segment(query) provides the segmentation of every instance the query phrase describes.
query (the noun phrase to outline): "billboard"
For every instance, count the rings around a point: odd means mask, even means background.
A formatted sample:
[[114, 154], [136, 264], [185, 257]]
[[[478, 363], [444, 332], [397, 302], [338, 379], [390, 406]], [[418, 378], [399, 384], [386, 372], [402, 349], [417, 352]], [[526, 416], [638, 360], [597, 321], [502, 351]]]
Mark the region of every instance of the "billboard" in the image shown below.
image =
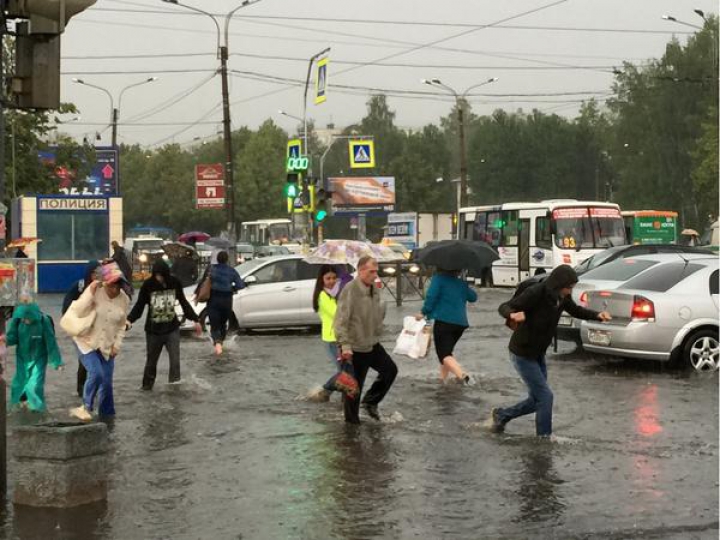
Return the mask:
[[118, 151], [111, 147], [95, 147], [95, 154], [96, 159], [86, 179], [78, 179], [76, 171], [56, 165], [56, 147], [52, 147], [38, 152], [38, 159], [42, 165], [53, 169], [58, 183], [58, 192], [68, 195], [93, 195], [116, 196], [120, 194], [118, 168], [119, 164]]
[[334, 211], [335, 215], [367, 213], [385, 213], [394, 211], [395, 205], [395, 177], [345, 177], [343, 178], [329, 178], [328, 181], [332, 196]]

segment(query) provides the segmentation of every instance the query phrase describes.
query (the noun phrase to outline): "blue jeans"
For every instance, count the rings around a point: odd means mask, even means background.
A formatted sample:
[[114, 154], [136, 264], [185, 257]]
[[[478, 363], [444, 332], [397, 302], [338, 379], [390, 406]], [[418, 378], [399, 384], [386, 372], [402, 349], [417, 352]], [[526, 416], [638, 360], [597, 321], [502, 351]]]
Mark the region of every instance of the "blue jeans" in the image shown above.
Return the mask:
[[510, 356], [516, 370], [527, 387], [529, 395], [525, 400], [507, 408], [498, 408], [497, 413], [497, 418], [503, 425], [516, 418], [536, 412], [536, 435], [541, 436], [549, 436], [552, 432], [552, 420], [553, 394], [547, 382], [547, 373], [546, 360], [544, 355], [534, 358], [526, 358], [517, 356], [511, 353]]
[[94, 402], [97, 395], [98, 401], [98, 411], [101, 416], [115, 416], [113, 388], [114, 359], [111, 358], [106, 360], [99, 351], [93, 351], [81, 356], [81, 361], [88, 373], [83, 392], [83, 402], [85, 406], [89, 411], [93, 410]]
[[332, 392], [336, 390], [334, 384], [338, 374], [342, 371], [342, 363], [338, 361], [339, 351], [338, 345], [334, 342], [323, 342], [328, 357], [331, 361], [332, 365], [336, 368], [336, 372], [322, 387], [327, 391]]

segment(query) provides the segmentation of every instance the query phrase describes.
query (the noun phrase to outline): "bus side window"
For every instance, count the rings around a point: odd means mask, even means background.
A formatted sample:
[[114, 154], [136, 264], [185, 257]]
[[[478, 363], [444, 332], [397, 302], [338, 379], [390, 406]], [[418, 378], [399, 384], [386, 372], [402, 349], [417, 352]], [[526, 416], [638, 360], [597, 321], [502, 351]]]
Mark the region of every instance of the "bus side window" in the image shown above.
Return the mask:
[[518, 244], [519, 229], [518, 212], [516, 211], [503, 211], [503, 217], [502, 240], [501, 245], [511, 247], [517, 246]]
[[472, 240], [477, 241], [487, 241], [486, 235], [487, 217], [487, 212], [478, 212], [475, 220], [473, 232]]
[[550, 225], [550, 219], [547, 217], [539, 217], [536, 218], [536, 228], [535, 235], [537, 247], [545, 249], [552, 249], [552, 239]]

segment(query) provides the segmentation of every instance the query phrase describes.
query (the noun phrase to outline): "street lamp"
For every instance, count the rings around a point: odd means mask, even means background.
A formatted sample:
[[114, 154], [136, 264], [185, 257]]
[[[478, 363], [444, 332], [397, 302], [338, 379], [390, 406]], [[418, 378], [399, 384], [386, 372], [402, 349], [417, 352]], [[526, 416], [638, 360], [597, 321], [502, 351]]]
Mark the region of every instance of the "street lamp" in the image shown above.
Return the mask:
[[463, 105], [470, 91], [472, 90], [497, 81], [498, 77], [493, 77], [480, 83], [470, 86], [463, 92], [459, 94], [451, 87], [443, 83], [437, 78], [420, 80], [422, 84], [439, 87], [451, 93], [455, 98], [458, 112], [459, 134], [460, 162], [460, 206], [466, 206], [468, 202], [467, 169], [467, 158], [466, 154], [464, 116]]
[[112, 140], [112, 145], [113, 149], [117, 149], [117, 128], [120, 106], [123, 95], [128, 89], [136, 87], [156, 81], [158, 77], [151, 77], [147, 79], [136, 83], [130, 84], [122, 89], [119, 94], [117, 107], [115, 107], [113, 97], [110, 91], [100, 86], [89, 83], [81, 79], [75, 78], [72, 79], [73, 82], [99, 90], [105, 93], [110, 98], [111, 112]]
[[[664, 20], [699, 30], [704, 30], [704, 27], [681, 20], [669, 14], [665, 14], [660, 17]], [[712, 71], [715, 72], [715, 67], [717, 64], [717, 41], [711, 26], [707, 26], [712, 36]], [[694, 9], [693, 12], [703, 19], [707, 24], [708, 20], [704, 12], [699, 9]]]
[[177, 0], [161, 0], [163, 1], [205, 15], [213, 20], [217, 31], [217, 45], [218, 57], [221, 62], [220, 70], [223, 111], [223, 135], [225, 150], [225, 169], [227, 196], [227, 230], [230, 241], [235, 242], [235, 213], [234, 168], [232, 146], [231, 123], [227, 64], [229, 55], [229, 24], [234, 14], [240, 9], [257, 3], [262, 0], [245, 0], [224, 16], [224, 42], [220, 41], [222, 34], [220, 24], [216, 16], [204, 10], [182, 3]]

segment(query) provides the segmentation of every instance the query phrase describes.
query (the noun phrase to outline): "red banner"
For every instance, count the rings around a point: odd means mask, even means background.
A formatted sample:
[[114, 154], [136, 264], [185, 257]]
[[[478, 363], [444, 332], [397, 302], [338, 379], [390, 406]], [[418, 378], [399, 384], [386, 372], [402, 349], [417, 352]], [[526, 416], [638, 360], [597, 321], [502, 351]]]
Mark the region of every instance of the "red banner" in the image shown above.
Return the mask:
[[196, 209], [221, 209], [225, 207], [224, 168], [222, 164], [200, 164], [195, 166], [196, 188]]

